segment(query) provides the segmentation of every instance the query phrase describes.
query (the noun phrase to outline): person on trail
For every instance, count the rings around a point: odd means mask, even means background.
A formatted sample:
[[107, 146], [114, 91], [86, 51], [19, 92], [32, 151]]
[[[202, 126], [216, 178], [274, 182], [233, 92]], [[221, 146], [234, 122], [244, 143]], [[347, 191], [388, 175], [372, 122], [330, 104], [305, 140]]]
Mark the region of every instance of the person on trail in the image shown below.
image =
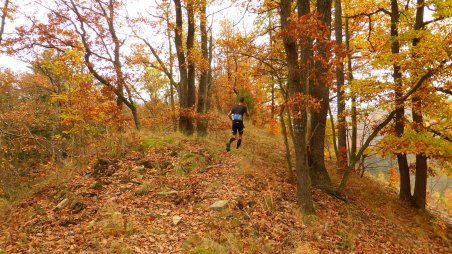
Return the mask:
[[243, 97], [242, 96], [239, 100], [239, 104], [234, 106], [228, 114], [228, 118], [231, 119], [232, 123], [232, 136], [229, 141], [226, 145], [226, 151], [229, 152], [231, 144], [237, 139], [237, 143], [236, 147], [238, 150], [241, 144], [244, 126], [243, 121], [243, 116], [246, 114], [247, 117], [249, 117], [248, 109], [247, 108], [244, 101], [245, 101]]

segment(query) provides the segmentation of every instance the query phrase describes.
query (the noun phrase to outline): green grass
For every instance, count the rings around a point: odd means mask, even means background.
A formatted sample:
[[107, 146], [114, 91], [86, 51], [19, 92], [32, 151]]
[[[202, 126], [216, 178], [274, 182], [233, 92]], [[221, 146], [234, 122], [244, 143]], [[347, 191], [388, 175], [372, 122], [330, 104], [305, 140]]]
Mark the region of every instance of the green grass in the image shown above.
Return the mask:
[[150, 191], [151, 187], [150, 183], [143, 183], [138, 190], [136, 190], [134, 194], [137, 196], [142, 196], [147, 195]]
[[34, 213], [38, 215], [42, 215], [46, 213], [46, 210], [39, 205], [35, 205], [37, 206], [34, 206]]
[[208, 192], [210, 192], [219, 188], [223, 186], [223, 182], [220, 180], [215, 180], [211, 182], [210, 182], [207, 187], [206, 190]]
[[149, 136], [144, 138], [142, 143], [139, 148], [139, 149], [143, 150], [146, 149], [162, 147], [166, 145], [174, 144], [176, 143], [176, 139], [175, 138], [170, 136], [166, 136], [156, 137]]
[[179, 157], [176, 163], [175, 162], [175, 167], [176, 175], [181, 176], [186, 176], [192, 172], [196, 170], [199, 170], [200, 172], [204, 172], [207, 166], [208, 162], [204, 156], [200, 154], [188, 152], [183, 152]]
[[353, 230], [349, 231], [342, 230], [344, 231], [338, 231], [337, 235], [341, 237], [342, 241], [340, 242], [338, 247], [345, 253], [349, 253], [353, 251], [353, 245], [354, 247], [353, 241], [354, 243], [354, 237]]
[[6, 220], [6, 218], [9, 213], [11, 209], [11, 205], [10, 202], [5, 199], [0, 198], [0, 220]]
[[101, 181], [94, 181], [90, 186], [91, 189], [98, 190], [102, 189], [103, 185]]
[[208, 249], [207, 249], [203, 247], [196, 247], [195, 250], [192, 251], [191, 254], [215, 254], [218, 253], [212, 250]]

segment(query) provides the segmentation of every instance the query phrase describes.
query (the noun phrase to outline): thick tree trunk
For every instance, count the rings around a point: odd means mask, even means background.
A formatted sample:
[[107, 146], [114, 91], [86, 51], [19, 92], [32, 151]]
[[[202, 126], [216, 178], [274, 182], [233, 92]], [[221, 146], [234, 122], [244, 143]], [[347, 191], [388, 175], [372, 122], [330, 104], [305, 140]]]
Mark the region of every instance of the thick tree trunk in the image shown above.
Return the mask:
[[[175, 26], [175, 44], [177, 55], [179, 67], [179, 72], [180, 80], [179, 84], [180, 88], [180, 92], [179, 96], [180, 104], [179, 128], [184, 134], [189, 135], [193, 135], [193, 126], [192, 119], [190, 116], [191, 105], [190, 104], [192, 100], [189, 96], [189, 91], [190, 93], [193, 91], [189, 90], [189, 78], [187, 64], [184, 50], [183, 39], [182, 40], [183, 29], [182, 8], [180, 0], [175, 0], [176, 25]], [[190, 77], [194, 78], [193, 73]], [[186, 35], [188, 37], [190, 33]]]
[[[402, 75], [400, 66], [395, 62], [393, 65], [393, 75], [395, 86], [395, 104], [396, 108], [395, 121], [395, 131], [397, 136], [399, 137], [403, 136], [404, 130], [404, 102], [399, 100], [403, 96], [402, 79]], [[411, 201], [411, 194], [410, 179], [408, 163], [406, 154], [396, 153], [398, 164], [400, 176], [400, 191], [399, 196], [401, 200]], [[398, 37], [398, 33], [399, 13], [398, 4], [397, 0], [391, 0], [391, 51], [393, 55], [399, 54], [400, 47]]]
[[[300, 53], [300, 62], [299, 66], [300, 70], [301, 85], [303, 86], [304, 92], [307, 95], [311, 95], [313, 88], [313, 80], [310, 75], [313, 68], [314, 68], [313, 60], [313, 39], [309, 37], [301, 38], [304, 46], [299, 47]], [[312, 121], [311, 123], [312, 116], [311, 111], [308, 107], [306, 110], [306, 120], [305, 137], [306, 141], [307, 161], [310, 172], [314, 169], [311, 168], [312, 164], [312, 160], [311, 153], [310, 142], [312, 135]], [[297, 0], [298, 13], [298, 17], [302, 17], [311, 13], [310, 6], [310, 1], [302, 0]], [[292, 136], [293, 136], [293, 130], [290, 128]], [[291, 121], [291, 118], [288, 118], [289, 122]], [[288, 125], [292, 127], [292, 124]]]
[[[347, 133], [346, 128], [345, 109], [345, 105], [344, 92], [342, 88], [344, 84], [344, 65], [342, 61], [341, 61], [336, 68], [337, 99], [337, 112], [338, 126], [338, 146], [337, 150], [338, 154], [338, 161], [337, 161], [339, 169], [345, 169], [348, 163], [347, 160]], [[335, 33], [336, 43], [340, 46], [342, 46], [342, 15], [341, 0], [335, 0]]]
[[[328, 70], [318, 61], [316, 61], [315, 66], [316, 79], [317, 83], [312, 90], [312, 95], [320, 101], [320, 108], [319, 112], [312, 112], [311, 117], [312, 139], [310, 136], [310, 141], [312, 166], [310, 172], [312, 182], [313, 186], [321, 188], [327, 188], [331, 186], [331, 181], [325, 166], [324, 150], [325, 148], [325, 134], [329, 103], [329, 89], [327, 86], [326, 82], [323, 78]], [[329, 28], [331, 25], [331, 8], [332, 0], [317, 0], [317, 10], [321, 16], [321, 22]], [[325, 46], [324, 43], [320, 43], [319, 48], [319, 56], [326, 58]]]
[[416, 157], [416, 175], [414, 192], [413, 197], [414, 206], [421, 209], [425, 209], [426, 205], [426, 197], [427, 179], [428, 175], [427, 174], [428, 169], [427, 162], [427, 157], [423, 154], [417, 154]]
[[139, 129], [141, 128], [141, 124], [139, 120], [138, 113], [136, 108], [134, 104], [130, 109], [132, 114], [135, 125], [136, 128]]
[[[198, 98], [197, 112], [198, 116], [197, 121], [197, 132], [198, 136], [207, 136], [207, 119], [205, 119], [206, 108], [208, 84], [208, 73], [210, 68], [208, 68], [201, 70], [199, 83]], [[208, 39], [206, 23], [207, 22], [206, 17], [206, 0], [203, 0], [201, 4], [200, 30], [201, 34], [201, 46], [202, 54], [204, 61], [209, 62], [208, 49]]]
[[[196, 102], [196, 88], [195, 84], [196, 72], [195, 62], [188, 57], [186, 60], [188, 60], [188, 80], [187, 84], [188, 104], [188, 108], [190, 112], [188, 129], [186, 131], [187, 135], [192, 135], [194, 132], [194, 127], [192, 115]], [[188, 20], [187, 41], [186, 45], [187, 47], [187, 56], [189, 56], [193, 53], [195, 34], [195, 16], [193, 3], [188, 0], [187, 7]]]
[[[416, 155], [416, 174], [414, 191], [413, 196], [413, 200], [414, 206], [418, 208], [425, 209], [426, 205], [426, 199], [427, 177], [428, 177], [427, 172], [428, 168], [427, 159], [426, 155], [421, 152]], [[416, 132], [418, 132], [422, 129], [423, 125], [422, 106], [422, 101], [420, 97], [415, 94], [412, 100], [412, 113], [413, 121], [415, 125]], [[422, 29], [424, 23], [423, 19], [424, 13], [424, 0], [417, 0], [417, 6], [414, 29], [416, 32]], [[413, 40], [413, 47], [416, 47], [420, 40], [420, 39], [417, 35]], [[416, 58], [415, 52], [413, 52], [413, 58]]]
[[[296, 164], [295, 166], [297, 177], [297, 197], [303, 213], [308, 214], [314, 214], [314, 209], [311, 190], [311, 185], [309, 173], [309, 169], [307, 165], [307, 158], [305, 133], [306, 121], [306, 110], [295, 106], [293, 112], [295, 116], [293, 120], [294, 124], [293, 130], [294, 132], [294, 140]], [[291, 96], [304, 92], [305, 88], [301, 85], [299, 71], [297, 46], [295, 40], [288, 36], [283, 36], [283, 40], [286, 54], [288, 73], [288, 85]], [[282, 29], [286, 29], [290, 26], [290, 22], [289, 18], [291, 14], [291, 10], [292, 0], [281, 0], [281, 8], [280, 13]], [[300, 113], [301, 117], [297, 115]]]

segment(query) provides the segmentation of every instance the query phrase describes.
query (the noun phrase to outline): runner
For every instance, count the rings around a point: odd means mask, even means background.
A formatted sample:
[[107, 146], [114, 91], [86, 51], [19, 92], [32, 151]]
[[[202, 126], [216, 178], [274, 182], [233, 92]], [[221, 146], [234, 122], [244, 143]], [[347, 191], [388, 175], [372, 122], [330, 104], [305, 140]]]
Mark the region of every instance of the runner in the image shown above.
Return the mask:
[[228, 114], [227, 116], [231, 119], [232, 123], [232, 136], [229, 141], [226, 145], [226, 151], [229, 152], [231, 144], [236, 140], [237, 140], [237, 145], [236, 147], [238, 150], [241, 144], [244, 126], [243, 121], [243, 117], [245, 113], [247, 117], [251, 116], [249, 114], [243, 98], [242, 96], [239, 100], [239, 101], [238, 105], [234, 106]]

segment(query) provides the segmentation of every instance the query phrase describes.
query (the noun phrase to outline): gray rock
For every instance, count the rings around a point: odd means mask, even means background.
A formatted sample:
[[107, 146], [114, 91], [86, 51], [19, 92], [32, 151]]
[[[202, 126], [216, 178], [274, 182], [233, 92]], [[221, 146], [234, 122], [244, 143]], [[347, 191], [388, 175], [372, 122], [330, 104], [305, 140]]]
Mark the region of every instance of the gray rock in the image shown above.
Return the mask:
[[69, 200], [70, 199], [66, 198], [60, 202], [53, 210], [59, 210], [63, 208], [69, 204]]
[[221, 210], [225, 209], [228, 205], [228, 200], [219, 200], [212, 204], [209, 208], [213, 210]]
[[181, 221], [182, 217], [181, 217], [177, 215], [176, 215], [172, 217], [173, 224], [176, 225]]
[[162, 196], [169, 196], [178, 194], [178, 191], [172, 190], [168, 191], [166, 191], [158, 192], [157, 195]]

